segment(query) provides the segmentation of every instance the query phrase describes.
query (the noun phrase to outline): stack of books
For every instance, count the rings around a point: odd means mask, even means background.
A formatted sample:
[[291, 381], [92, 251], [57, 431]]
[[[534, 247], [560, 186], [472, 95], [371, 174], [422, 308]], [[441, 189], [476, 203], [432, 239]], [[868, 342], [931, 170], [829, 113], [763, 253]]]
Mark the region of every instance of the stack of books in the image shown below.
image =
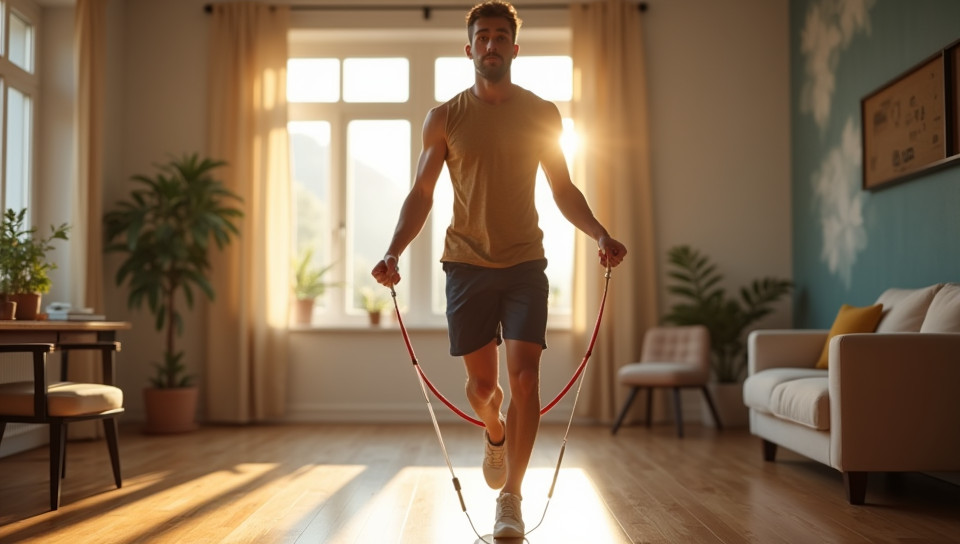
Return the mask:
[[68, 305], [60, 304], [55, 305], [51, 304], [46, 310], [47, 315], [49, 320], [69, 321], [102, 321], [106, 319], [105, 315], [94, 313], [92, 308], [72, 308]]

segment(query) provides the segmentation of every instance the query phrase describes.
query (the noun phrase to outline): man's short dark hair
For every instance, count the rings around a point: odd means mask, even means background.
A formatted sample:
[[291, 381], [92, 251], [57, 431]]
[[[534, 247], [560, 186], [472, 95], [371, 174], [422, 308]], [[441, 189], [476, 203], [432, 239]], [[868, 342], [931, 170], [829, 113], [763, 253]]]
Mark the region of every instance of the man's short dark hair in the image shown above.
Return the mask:
[[511, 29], [512, 33], [513, 42], [516, 43], [518, 31], [523, 23], [513, 5], [508, 2], [501, 0], [489, 0], [476, 5], [467, 13], [466, 20], [469, 40], [472, 44], [473, 36], [473, 24], [480, 18], [497, 17], [506, 19]]

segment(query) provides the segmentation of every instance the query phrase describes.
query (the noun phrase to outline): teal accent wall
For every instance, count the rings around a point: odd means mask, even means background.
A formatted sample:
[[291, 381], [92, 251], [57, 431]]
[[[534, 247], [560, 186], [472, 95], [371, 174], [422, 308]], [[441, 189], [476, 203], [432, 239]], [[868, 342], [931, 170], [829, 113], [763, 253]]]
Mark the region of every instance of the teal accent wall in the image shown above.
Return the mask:
[[841, 304], [869, 305], [888, 287], [915, 288], [939, 282], [960, 282], [960, 163], [874, 192], [861, 191], [861, 161], [860, 102], [862, 98], [960, 38], [960, 0], [790, 0], [790, 10], [793, 273], [795, 282], [794, 321], [798, 328], [829, 328]]

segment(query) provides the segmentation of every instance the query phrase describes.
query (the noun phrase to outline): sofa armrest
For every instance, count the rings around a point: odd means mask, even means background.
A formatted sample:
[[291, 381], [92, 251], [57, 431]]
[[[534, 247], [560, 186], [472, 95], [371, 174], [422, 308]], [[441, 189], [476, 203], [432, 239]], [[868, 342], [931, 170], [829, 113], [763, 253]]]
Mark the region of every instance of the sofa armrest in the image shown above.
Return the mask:
[[828, 335], [828, 330], [800, 329], [764, 330], [753, 330], [748, 337], [748, 376], [765, 369], [782, 367], [814, 368], [822, 351]]
[[829, 382], [831, 441], [831, 465], [844, 471], [960, 471], [960, 349], [960, 334], [919, 333], [839, 334], [830, 343]]

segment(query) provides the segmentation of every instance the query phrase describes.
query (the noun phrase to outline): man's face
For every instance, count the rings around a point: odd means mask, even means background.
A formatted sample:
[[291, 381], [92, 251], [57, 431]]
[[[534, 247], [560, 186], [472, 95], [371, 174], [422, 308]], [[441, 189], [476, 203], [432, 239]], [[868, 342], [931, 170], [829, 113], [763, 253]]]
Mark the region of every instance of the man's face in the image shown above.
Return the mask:
[[517, 55], [518, 47], [513, 41], [511, 30], [507, 20], [499, 17], [480, 18], [474, 23], [472, 43], [466, 46], [467, 56], [473, 59], [476, 72], [485, 79], [492, 82], [498, 82], [509, 73], [513, 58]]

